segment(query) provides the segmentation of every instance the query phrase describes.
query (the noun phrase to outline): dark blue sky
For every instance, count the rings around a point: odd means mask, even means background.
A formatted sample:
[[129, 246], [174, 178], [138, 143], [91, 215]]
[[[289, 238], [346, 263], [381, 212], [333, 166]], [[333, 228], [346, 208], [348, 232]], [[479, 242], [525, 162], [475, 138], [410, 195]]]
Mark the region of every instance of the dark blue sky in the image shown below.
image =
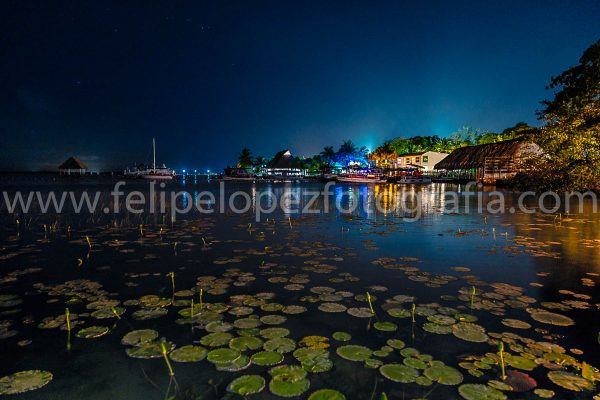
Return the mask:
[[583, 50], [600, 38], [600, 1], [485, 1], [395, 2], [349, 1], [262, 1], [160, 2], [31, 2], [15, 0], [2, 2], [0, 9], [0, 82], [0, 169], [35, 169], [55, 166], [73, 153], [95, 168], [117, 168], [150, 160], [151, 137], [157, 137], [160, 161], [177, 168], [217, 169], [233, 162], [242, 145], [250, 147], [255, 154], [270, 156], [282, 148], [290, 148], [294, 154], [309, 155], [348, 138], [372, 148], [388, 137], [433, 134], [446, 135], [465, 125], [497, 132], [520, 121], [535, 124], [539, 101], [551, 95], [545, 89], [550, 77], [577, 63]]

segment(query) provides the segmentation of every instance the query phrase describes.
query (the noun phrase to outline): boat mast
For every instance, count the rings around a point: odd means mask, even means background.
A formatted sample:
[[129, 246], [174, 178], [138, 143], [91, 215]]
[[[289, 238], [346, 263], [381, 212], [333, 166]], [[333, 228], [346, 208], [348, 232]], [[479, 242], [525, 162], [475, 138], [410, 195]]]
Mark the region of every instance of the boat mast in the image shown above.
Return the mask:
[[153, 138], [153, 172], [156, 172], [156, 161], [155, 142], [155, 138]]

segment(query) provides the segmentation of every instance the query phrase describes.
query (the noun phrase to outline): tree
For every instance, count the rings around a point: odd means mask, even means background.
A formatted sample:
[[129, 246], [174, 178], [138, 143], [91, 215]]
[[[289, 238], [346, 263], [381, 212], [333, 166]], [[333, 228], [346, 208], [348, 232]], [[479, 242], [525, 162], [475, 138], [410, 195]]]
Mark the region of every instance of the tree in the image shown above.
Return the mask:
[[576, 190], [600, 189], [600, 40], [587, 48], [581, 57], [578, 65], [568, 69], [558, 76], [551, 78], [551, 82], [547, 89], [555, 90], [554, 99], [541, 102], [545, 108], [539, 112], [539, 118], [546, 124], [534, 134], [535, 141], [543, 150], [546, 155], [538, 160], [538, 172], [543, 172], [553, 188]]
[[334, 162], [336, 154], [334, 150], [333, 146], [326, 146], [320, 154], [322, 162], [328, 167], [332, 165]]
[[246, 147], [244, 147], [238, 156], [238, 164], [237, 164], [239, 168], [248, 168], [252, 167], [253, 163], [253, 158], [250, 150]]

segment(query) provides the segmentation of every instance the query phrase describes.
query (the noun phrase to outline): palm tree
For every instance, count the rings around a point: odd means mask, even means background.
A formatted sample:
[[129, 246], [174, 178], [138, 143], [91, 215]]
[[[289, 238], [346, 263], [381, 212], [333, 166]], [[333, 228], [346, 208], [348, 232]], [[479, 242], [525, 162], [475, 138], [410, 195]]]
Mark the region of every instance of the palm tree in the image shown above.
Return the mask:
[[333, 146], [326, 146], [320, 154], [322, 160], [326, 167], [330, 166], [333, 164], [336, 154], [334, 150]]
[[243, 168], [248, 168], [252, 166], [253, 164], [253, 158], [250, 150], [246, 147], [244, 147], [238, 156], [238, 167]]

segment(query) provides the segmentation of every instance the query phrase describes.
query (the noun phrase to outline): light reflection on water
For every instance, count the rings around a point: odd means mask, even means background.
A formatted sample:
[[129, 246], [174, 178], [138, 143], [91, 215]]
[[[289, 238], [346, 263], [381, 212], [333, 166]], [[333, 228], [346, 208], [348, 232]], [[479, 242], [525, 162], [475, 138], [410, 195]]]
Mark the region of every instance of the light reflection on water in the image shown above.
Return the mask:
[[[439, 294], [454, 294], [463, 283], [438, 289], [424, 287], [406, 279], [403, 273], [381, 269], [371, 263], [377, 257], [415, 257], [420, 270], [428, 273], [455, 274], [450, 267], [464, 266], [472, 269], [469, 273], [489, 282], [505, 282], [522, 287], [539, 301], [561, 301], [559, 290], [568, 290], [589, 295], [594, 308], [600, 297], [597, 288], [583, 285], [581, 279], [600, 271], [600, 236], [598, 215], [592, 213], [592, 205], [586, 203], [582, 214], [576, 215], [510, 212], [510, 207], [517, 207], [517, 194], [506, 193], [505, 213], [475, 212], [479, 198], [460, 197], [460, 212], [448, 212], [446, 193], [464, 188], [445, 184], [422, 186], [377, 185], [336, 185], [333, 189], [332, 205], [338, 200], [345, 209], [356, 207], [353, 213], [341, 213], [331, 206], [328, 214], [299, 215], [278, 210], [256, 223], [255, 218], [261, 191], [271, 190], [279, 199], [287, 190], [300, 200], [298, 207], [303, 208], [310, 200], [309, 191], [323, 190], [324, 184], [227, 184], [225, 195], [241, 190], [251, 198], [251, 208], [244, 216], [228, 212], [205, 215], [194, 213], [179, 216], [172, 224], [160, 215], [93, 215], [35, 216], [28, 229], [15, 238], [14, 216], [3, 215], [2, 244], [39, 247], [40, 252], [31, 257], [8, 259], [3, 262], [4, 270], [8, 271], [38, 262], [45, 269], [42, 273], [8, 288], [10, 292], [27, 293], [37, 281], [57, 283], [70, 279], [95, 279], [105, 285], [107, 290], [128, 298], [150, 293], [167, 293], [170, 289], [164, 273], [177, 270], [177, 286], [192, 287], [198, 275], [221, 274], [224, 268], [211, 264], [215, 258], [266, 246], [308, 242], [329, 243], [340, 248], [341, 255], [354, 252], [356, 257], [347, 257], [337, 272], [347, 271], [360, 278], [360, 283], [348, 283], [344, 289], [359, 293], [371, 285], [385, 285], [391, 293], [412, 293], [421, 302], [439, 301]], [[80, 397], [89, 399], [122, 398], [140, 399], [163, 398], [152, 387], [148, 379], [163, 387], [166, 382], [162, 360], [137, 361], [126, 357], [118, 340], [128, 330], [149, 326], [139, 321], [129, 321], [115, 328], [116, 332], [92, 345], [75, 341], [71, 353], [65, 353], [61, 332], [43, 332], [32, 326], [20, 326], [20, 330], [35, 341], [30, 348], [17, 349], [12, 341], [2, 341], [0, 345], [9, 362], [0, 366], [0, 376], [17, 369], [46, 368], [55, 372], [55, 381], [42, 392], [22, 395], [23, 399]], [[600, 327], [595, 309], [570, 313], [577, 322], [576, 327], [565, 331], [564, 345], [583, 349], [589, 361], [599, 365], [596, 335]], [[73, 235], [89, 234], [98, 241], [114, 232], [124, 232], [120, 240], [132, 242], [138, 252], [130, 256], [112, 252], [104, 245], [93, 251], [84, 268], [77, 268], [73, 261], [82, 255], [82, 246], [72, 243], [64, 234], [67, 224], [73, 227]], [[338, 326], [346, 320], [324, 314], [310, 313], [299, 323], [292, 322], [294, 337], [316, 333], [327, 335], [338, 329], [353, 329], [354, 339], [367, 343], [373, 339], [362, 326]], [[213, 368], [204, 363], [201, 367], [177, 364], [176, 368], [180, 386], [187, 389], [197, 384], [199, 393], [210, 393], [204, 398], [219, 398], [224, 395], [222, 386], [214, 397], [207, 379], [229, 379], [215, 373]], [[361, 388], [370, 394], [374, 375], [345, 369], [343, 363], [332, 377], [316, 376], [310, 380], [317, 387], [335, 386], [349, 377], [359, 376], [347, 385], [362, 395]], [[446, 362], [455, 362], [456, 354], [472, 352], [469, 344], [450, 349], [440, 338], [427, 337], [414, 345], [429, 349]], [[171, 319], [151, 321], [150, 326], [178, 343], [189, 343], [200, 334], [182, 330]], [[137, 232], [137, 226], [142, 223], [149, 235], [157, 235], [157, 225], [164, 222], [167, 236], [180, 233], [180, 251], [173, 255], [172, 242], [146, 244]], [[194, 203], [198, 203], [201, 191], [210, 190], [217, 197], [211, 208], [218, 209], [221, 199], [219, 183], [187, 182], [185, 187], [175, 184], [167, 186], [167, 190], [188, 190]], [[25, 312], [39, 318], [57, 311], [37, 294], [23, 305]], [[123, 272], [157, 272], [159, 279], [143, 281], [142, 287], [123, 288]], [[418, 208], [422, 217], [413, 222], [407, 221], [407, 213], [396, 207], [397, 199], [409, 194], [408, 209]], [[299, 295], [266, 285], [252, 290], [275, 291], [295, 303], [299, 303]], [[219, 241], [214, 250], [205, 251], [195, 230], [203, 230], [209, 240]], [[256, 273], [261, 257], [252, 257], [246, 262], [232, 266]], [[276, 261], [301, 270], [304, 259], [283, 256]], [[59, 221], [60, 234], [45, 234], [40, 224]], [[454, 393], [441, 387], [428, 398], [448, 398]], [[309, 286], [328, 285], [327, 276], [316, 276]], [[324, 200], [318, 200], [309, 209], [324, 210]], [[142, 183], [128, 183], [132, 190], [145, 190]], [[94, 268], [110, 264], [110, 272], [100, 272]], [[271, 207], [273, 199], [262, 198], [265, 208]], [[488, 205], [492, 197], [482, 196], [482, 205]], [[536, 207], [534, 198], [528, 200], [528, 207]], [[232, 293], [243, 293], [243, 289], [232, 288]], [[244, 228], [249, 224], [256, 226], [256, 231]], [[382, 382], [384, 389], [394, 386]], [[144, 258], [151, 253], [159, 258]], [[102, 202], [111, 203], [108, 195]], [[467, 204], [472, 212], [464, 212]], [[529, 286], [537, 282], [544, 286]], [[380, 200], [381, 208], [374, 206]]]

